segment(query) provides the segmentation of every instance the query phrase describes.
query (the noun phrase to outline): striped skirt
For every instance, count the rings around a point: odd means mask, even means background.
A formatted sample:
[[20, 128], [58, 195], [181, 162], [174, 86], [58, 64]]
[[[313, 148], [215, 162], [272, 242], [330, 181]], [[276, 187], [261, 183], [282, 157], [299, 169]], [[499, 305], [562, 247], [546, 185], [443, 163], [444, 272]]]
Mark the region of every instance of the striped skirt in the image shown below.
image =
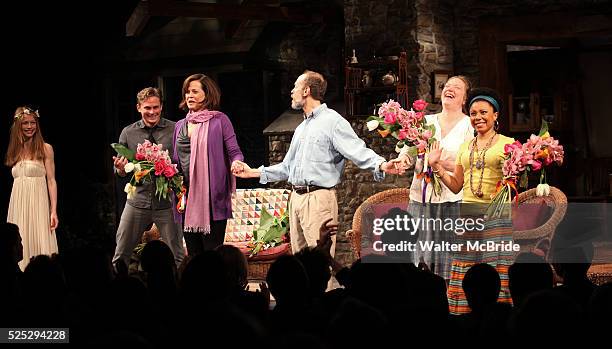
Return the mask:
[[[429, 203], [425, 204], [410, 200], [408, 207], [408, 211], [413, 218], [430, 219], [439, 219], [443, 220], [448, 218], [453, 219], [460, 217], [460, 202]], [[450, 273], [452, 258], [452, 251], [438, 251], [422, 250], [418, 244], [413, 256], [413, 263], [418, 266], [421, 261], [427, 264], [430, 270], [436, 274], [442, 277], [447, 281], [450, 279]], [[456, 235], [454, 231], [450, 230], [446, 230], [440, 225], [428, 225], [426, 229], [420, 230], [418, 236], [417, 243], [428, 243], [433, 242], [437, 244], [447, 242], [452, 244], [456, 242]]]
[[467, 241], [489, 244], [512, 243], [512, 221], [509, 219], [486, 220], [484, 229], [480, 231], [472, 231], [466, 232], [458, 238], [459, 242], [463, 244], [461, 252], [455, 253], [451, 264], [450, 279], [448, 290], [449, 312], [456, 315], [468, 313], [471, 311], [462, 287], [462, 282], [465, 275], [471, 266], [480, 263], [487, 263], [492, 266], [498, 271], [501, 282], [501, 287], [498, 302], [507, 303], [512, 304], [508, 283], [508, 270], [514, 259], [514, 252], [510, 251], [481, 251], [467, 250]]

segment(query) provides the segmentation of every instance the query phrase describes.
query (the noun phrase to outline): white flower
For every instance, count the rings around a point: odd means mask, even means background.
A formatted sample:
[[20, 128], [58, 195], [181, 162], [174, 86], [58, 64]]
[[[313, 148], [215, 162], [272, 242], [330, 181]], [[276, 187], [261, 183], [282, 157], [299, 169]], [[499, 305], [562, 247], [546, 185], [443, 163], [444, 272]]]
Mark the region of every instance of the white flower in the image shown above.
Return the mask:
[[550, 186], [547, 184], [539, 184], [536, 188], [536, 196], [541, 197], [550, 195]]
[[136, 163], [134, 167], [136, 171], [141, 171], [141, 167], [140, 163]]
[[377, 129], [379, 126], [379, 122], [376, 120], [370, 120], [372, 121], [368, 121], [366, 124], [369, 131], [373, 131]]
[[124, 166], [124, 170], [127, 174], [128, 173], [132, 172], [135, 168], [135, 164], [131, 162], [129, 162]]
[[127, 199], [131, 199], [133, 198], [135, 193], [136, 187], [132, 185], [129, 183], [127, 183], [123, 191], [127, 193]]

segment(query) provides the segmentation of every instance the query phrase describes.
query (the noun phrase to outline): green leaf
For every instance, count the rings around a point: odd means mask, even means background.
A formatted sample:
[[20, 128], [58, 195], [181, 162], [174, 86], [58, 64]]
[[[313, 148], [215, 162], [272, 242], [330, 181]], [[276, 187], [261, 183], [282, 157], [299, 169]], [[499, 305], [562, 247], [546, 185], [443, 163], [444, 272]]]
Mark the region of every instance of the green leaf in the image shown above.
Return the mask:
[[163, 195], [164, 180], [163, 177], [156, 177], [156, 195], [160, 200]]
[[264, 244], [269, 244], [272, 246], [282, 242], [282, 237], [286, 234], [288, 230], [289, 218], [286, 211], [281, 217], [275, 217], [269, 214], [265, 208], [262, 208], [259, 228], [253, 232], [253, 237], [254, 247], [251, 253], [251, 256], [255, 255], [262, 249]]
[[436, 197], [439, 197], [441, 193], [442, 189], [439, 178], [434, 174], [432, 178], [433, 188], [434, 193]]
[[274, 217], [268, 213], [268, 211], [264, 208], [266, 207], [262, 207], [261, 215], [260, 220], [260, 226], [258, 230], [261, 230], [266, 231], [273, 225], [274, 221]]
[[523, 188], [527, 188], [528, 182], [528, 178], [527, 171], [526, 171], [524, 172], [523, 172], [520, 178], [519, 187]]
[[417, 147], [415, 146], [410, 146], [408, 149], [408, 155], [412, 157], [417, 156], [418, 152]]
[[427, 124], [423, 126], [423, 129], [426, 130], [430, 130], [432, 133], [432, 135], [435, 134], [435, 125], [431, 124]]
[[549, 131], [549, 129], [548, 122], [543, 119], [542, 118], [542, 122], [539, 134], [540, 138], [542, 136]]
[[282, 240], [282, 236], [285, 234], [287, 229], [279, 225], [275, 225], [271, 227], [270, 227], [268, 231], [265, 234], [262, 239], [264, 243], [270, 243], [268, 242], [273, 241], [277, 240], [280, 241]]
[[111, 146], [117, 153], [119, 156], [123, 156], [124, 157], [128, 160], [130, 161], [134, 161], [135, 159], [135, 152], [122, 144], [118, 143], [112, 143]]
[[250, 256], [254, 256], [255, 255], [260, 251], [263, 246], [263, 243], [257, 243], [254, 248], [250, 255]]
[[390, 125], [389, 129], [393, 132], [398, 131], [402, 128], [402, 126], [398, 124], [394, 124]]

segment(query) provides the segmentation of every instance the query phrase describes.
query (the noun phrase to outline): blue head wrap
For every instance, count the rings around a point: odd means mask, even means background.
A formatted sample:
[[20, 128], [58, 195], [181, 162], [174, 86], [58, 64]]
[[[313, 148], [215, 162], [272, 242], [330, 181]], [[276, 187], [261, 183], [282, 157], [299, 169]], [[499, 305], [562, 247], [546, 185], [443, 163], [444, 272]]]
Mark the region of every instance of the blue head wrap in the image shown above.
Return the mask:
[[471, 105], [475, 102], [479, 100], [484, 100], [490, 103], [493, 107], [495, 112], [499, 112], [500, 108], [498, 103], [493, 97], [484, 95], [478, 95], [474, 97], [473, 97], [470, 102], [469, 104], [469, 108], [471, 108]]

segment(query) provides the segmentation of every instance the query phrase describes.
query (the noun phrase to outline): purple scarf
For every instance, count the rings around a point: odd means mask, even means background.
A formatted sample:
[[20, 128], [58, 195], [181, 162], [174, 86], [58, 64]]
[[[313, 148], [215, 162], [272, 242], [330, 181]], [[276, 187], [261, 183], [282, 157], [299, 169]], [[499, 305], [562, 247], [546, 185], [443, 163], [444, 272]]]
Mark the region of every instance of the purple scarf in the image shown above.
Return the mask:
[[200, 232], [206, 234], [210, 233], [210, 211], [211, 207], [209, 191], [210, 191], [210, 181], [208, 167], [208, 136], [209, 120], [222, 113], [216, 111], [202, 110], [188, 113], [186, 119], [189, 124], [195, 124], [190, 137], [190, 164], [189, 168], [190, 178], [190, 183], [185, 212], [185, 221], [184, 230], [188, 232]]

